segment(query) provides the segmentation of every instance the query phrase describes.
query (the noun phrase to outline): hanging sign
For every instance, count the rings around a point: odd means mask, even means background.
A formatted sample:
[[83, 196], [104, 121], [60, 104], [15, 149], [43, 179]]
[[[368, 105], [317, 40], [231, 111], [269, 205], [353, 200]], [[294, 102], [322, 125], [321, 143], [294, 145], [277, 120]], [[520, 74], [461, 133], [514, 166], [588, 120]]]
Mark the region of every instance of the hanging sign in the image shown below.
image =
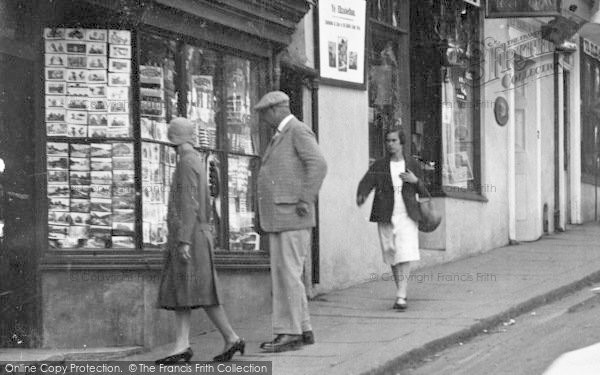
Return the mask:
[[474, 5], [478, 7], [481, 7], [481, 0], [463, 0], [466, 2], [470, 4]]
[[358, 84], [364, 84], [366, 9], [366, 0], [320, 0], [319, 5], [319, 40], [320, 72], [321, 78], [343, 81]]
[[503, 18], [526, 17], [539, 17], [556, 16], [560, 15], [561, 10], [560, 5], [560, 0], [487, 0], [486, 5], [486, 18]]

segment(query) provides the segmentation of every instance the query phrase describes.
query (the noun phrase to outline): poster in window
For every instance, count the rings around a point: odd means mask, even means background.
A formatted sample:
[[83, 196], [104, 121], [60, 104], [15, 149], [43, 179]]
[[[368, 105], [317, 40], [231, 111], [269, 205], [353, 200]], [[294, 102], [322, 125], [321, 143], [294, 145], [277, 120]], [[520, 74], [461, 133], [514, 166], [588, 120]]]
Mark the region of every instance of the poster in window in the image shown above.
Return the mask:
[[488, 0], [486, 3], [486, 18], [526, 17], [559, 16], [561, 8], [560, 5], [560, 0]]
[[324, 0], [319, 3], [320, 73], [323, 78], [363, 85], [364, 81], [365, 47], [366, 12], [366, 2], [362, 0]]

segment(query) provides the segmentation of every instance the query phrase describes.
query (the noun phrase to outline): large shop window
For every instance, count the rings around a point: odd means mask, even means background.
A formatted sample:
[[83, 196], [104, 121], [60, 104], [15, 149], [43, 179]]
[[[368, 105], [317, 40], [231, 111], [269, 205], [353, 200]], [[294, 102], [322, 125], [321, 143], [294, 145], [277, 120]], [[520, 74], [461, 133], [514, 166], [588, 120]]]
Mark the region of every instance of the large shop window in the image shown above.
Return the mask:
[[260, 143], [257, 117], [250, 111], [259, 98], [259, 72], [264, 62], [250, 58], [235, 56], [215, 48], [207, 48], [144, 32], [135, 33], [125, 30], [47, 28], [45, 32], [46, 44], [46, 100], [49, 246], [55, 249], [161, 249], [166, 245], [168, 233], [166, 219], [171, 180], [176, 164], [176, 149], [167, 139], [167, 124], [175, 116], [185, 116], [196, 125], [195, 146], [204, 156], [212, 185], [210, 205], [214, 242], [219, 250], [252, 251], [259, 249], [259, 236], [254, 229], [255, 211], [255, 180]]
[[389, 0], [369, 2], [369, 31], [370, 39], [368, 53], [369, 134], [369, 156], [371, 161], [383, 156], [385, 151], [384, 138], [385, 129], [394, 125], [401, 125], [408, 126], [409, 91], [408, 60], [408, 35], [406, 29], [408, 0]]
[[480, 8], [471, 5], [462, 0], [426, 1], [411, 1], [411, 86], [412, 118], [411, 137], [413, 154], [422, 161], [426, 171], [428, 185], [433, 192], [451, 191], [481, 193], [479, 181], [479, 124], [480, 108], [479, 104], [480, 40]]
[[[600, 60], [585, 53], [581, 53], [581, 88], [582, 112], [581, 135], [581, 169], [583, 182], [594, 183], [594, 177], [598, 170], [598, 163], [597, 159], [598, 155], [600, 140], [600, 117], [597, 113], [598, 102], [600, 104]], [[582, 40], [582, 44], [590, 42], [586, 40]]]

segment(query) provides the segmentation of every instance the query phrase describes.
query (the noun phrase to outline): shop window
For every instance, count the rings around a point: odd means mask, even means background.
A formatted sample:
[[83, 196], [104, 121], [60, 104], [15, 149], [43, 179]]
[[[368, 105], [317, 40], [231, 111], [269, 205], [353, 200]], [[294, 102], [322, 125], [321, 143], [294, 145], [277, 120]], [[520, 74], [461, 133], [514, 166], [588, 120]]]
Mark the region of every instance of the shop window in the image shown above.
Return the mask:
[[[596, 108], [600, 102], [600, 61], [583, 52], [581, 61], [582, 67], [581, 71], [582, 109], [581, 138], [581, 169], [583, 182], [594, 183], [594, 177], [598, 169], [597, 158], [600, 141], [600, 130], [599, 125], [600, 119], [596, 112]], [[586, 39], [585, 43], [589, 43]]]
[[196, 126], [195, 146], [206, 160], [207, 174], [211, 176], [211, 223], [217, 248], [221, 250], [258, 250], [259, 236], [254, 231], [255, 203], [255, 177], [260, 146], [257, 117], [251, 111], [258, 99], [261, 61], [228, 54], [218, 49], [206, 48], [143, 32], [137, 35], [126, 30], [47, 28], [45, 32], [46, 118], [48, 186], [48, 233], [50, 247], [56, 249], [160, 249], [166, 245], [168, 233], [166, 218], [170, 186], [176, 163], [176, 149], [167, 139], [167, 124], [175, 116], [187, 116]]
[[411, 1], [411, 88], [412, 116], [411, 137], [413, 154], [423, 162], [428, 184], [433, 192], [449, 191], [470, 192], [480, 193], [479, 174], [479, 70], [480, 63], [479, 46], [480, 9], [461, 0], [447, 0], [442, 2], [424, 1]]
[[371, 161], [383, 156], [385, 152], [384, 143], [384, 132], [386, 128], [395, 125], [408, 125], [408, 58], [406, 53], [408, 44], [408, 37], [406, 31], [400, 28], [407, 17], [400, 10], [407, 6], [407, 2], [398, 0], [388, 1], [377, 1], [369, 3], [369, 27], [370, 39], [368, 53], [368, 59], [369, 133], [369, 156]]

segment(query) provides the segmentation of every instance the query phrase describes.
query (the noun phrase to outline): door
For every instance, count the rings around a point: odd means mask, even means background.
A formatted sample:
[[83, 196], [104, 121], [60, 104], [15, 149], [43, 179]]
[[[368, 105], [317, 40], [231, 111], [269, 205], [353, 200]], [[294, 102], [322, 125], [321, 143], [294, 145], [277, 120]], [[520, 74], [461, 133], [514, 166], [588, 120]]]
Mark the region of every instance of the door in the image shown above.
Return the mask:
[[0, 241], [0, 347], [22, 347], [38, 345], [37, 324], [37, 253], [35, 248], [33, 187], [34, 183], [34, 160], [33, 127], [35, 122], [33, 103], [33, 65], [32, 61], [0, 53], [0, 81], [2, 89], [0, 93], [0, 157], [5, 167], [0, 176], [0, 220], [3, 224], [2, 237]]
[[570, 171], [569, 167], [570, 161], [570, 136], [569, 138], [570, 130], [570, 87], [570, 72], [566, 70], [563, 70], [563, 119], [564, 124], [563, 135], [563, 147], [564, 161], [563, 165], [564, 171], [565, 211], [565, 224], [572, 224], [571, 213], [571, 201], [570, 178]]

